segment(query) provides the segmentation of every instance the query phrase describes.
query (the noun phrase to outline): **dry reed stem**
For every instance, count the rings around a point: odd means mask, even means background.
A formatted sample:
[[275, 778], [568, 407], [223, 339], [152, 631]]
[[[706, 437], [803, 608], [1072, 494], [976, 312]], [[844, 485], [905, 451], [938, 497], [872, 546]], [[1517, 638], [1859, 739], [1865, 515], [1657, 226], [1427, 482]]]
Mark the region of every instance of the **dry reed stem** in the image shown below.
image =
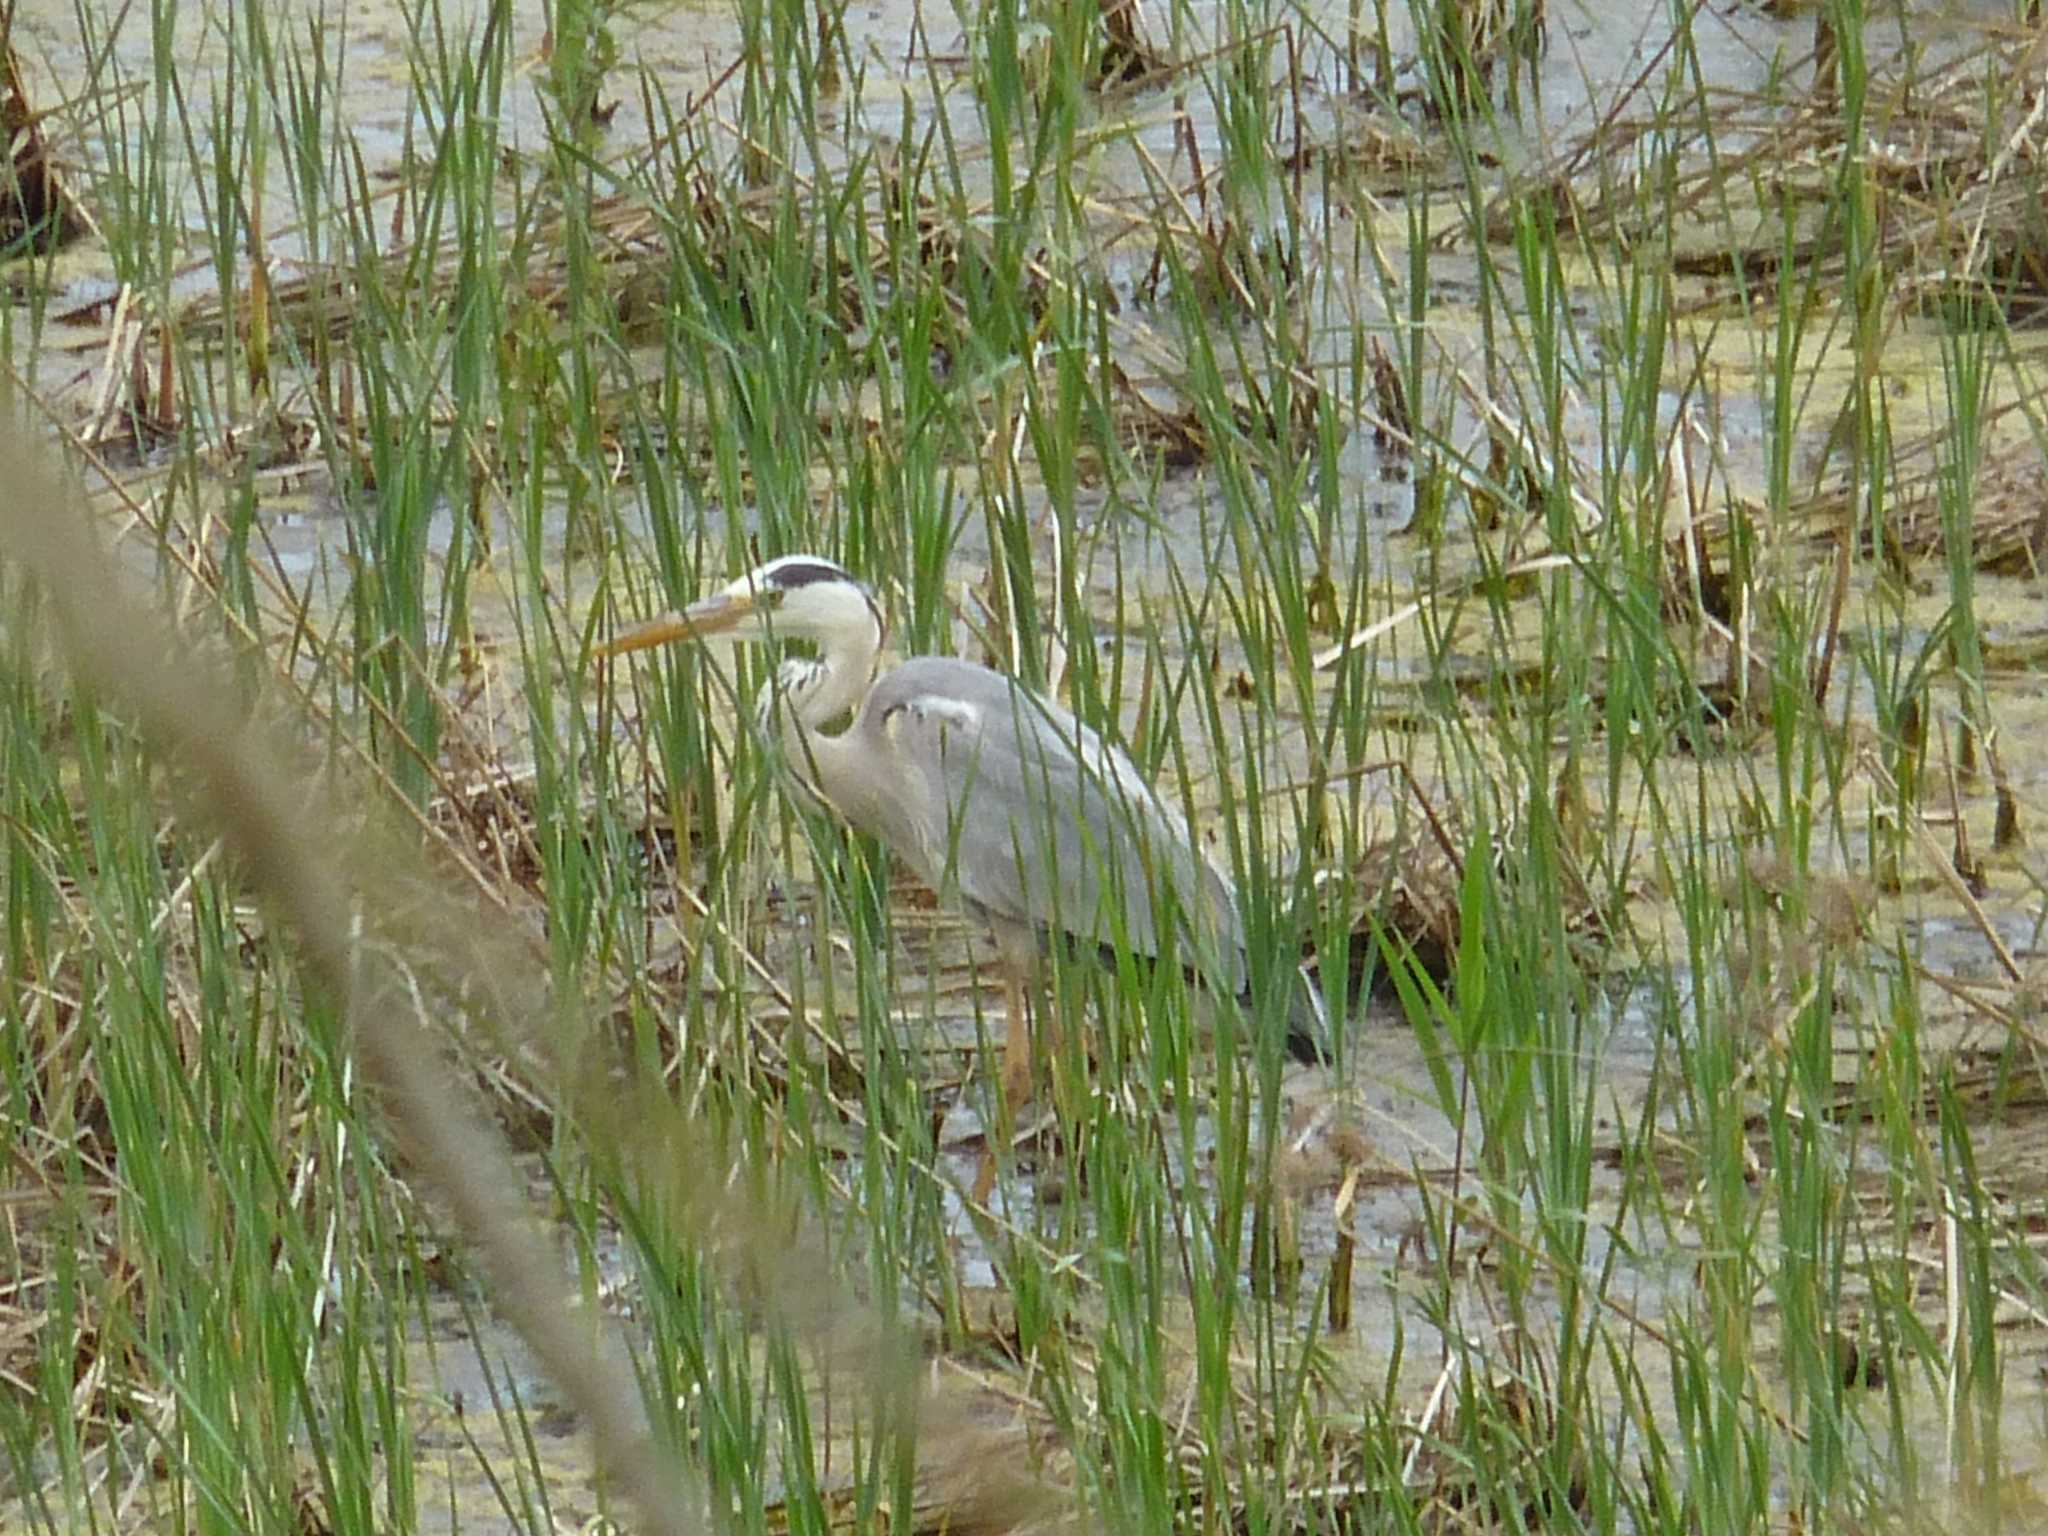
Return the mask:
[[[822, 1361], [861, 1380], [891, 1427], [921, 1441], [922, 1475], [956, 1529], [1000, 1529], [1051, 1515], [1057, 1503], [1023, 1472], [989, 1473], [988, 1432], [961, 1425], [948, 1389], [917, 1379], [915, 1348], [846, 1295], [802, 1237], [795, 1213], [734, 1162], [713, 1131], [673, 1106], [657, 1083], [620, 1084], [580, 1046], [592, 1036], [571, 1000], [552, 999], [546, 968], [472, 868], [461, 888], [438, 875], [376, 820], [342, 803], [287, 747], [284, 736], [244, 709], [230, 670], [188, 646], [162, 617], [131, 596], [90, 535], [84, 496], [66, 491], [21, 439], [0, 429], [0, 473], [21, 492], [0, 509], [0, 552], [18, 559], [43, 584], [73, 668], [137, 722], [156, 754], [175, 766], [182, 814], [217, 833], [276, 916], [298, 936], [301, 960], [314, 983], [345, 1003], [355, 1049], [398, 1139], [479, 1254], [495, 1300], [590, 1426], [602, 1469], [618, 1476], [652, 1531], [706, 1528], [712, 1520], [703, 1490], [650, 1436], [627, 1359], [567, 1287], [549, 1233], [517, 1193], [524, 1183], [456, 1080], [428, 1023], [429, 1011], [467, 1015], [541, 1073], [554, 1103], [675, 1218], [676, 1227], [817, 1350]], [[622, 1092], [644, 1112], [617, 1116]]]
[[[162, 618], [127, 593], [89, 536], [82, 496], [66, 490], [12, 430], [0, 434], [0, 476], [16, 489], [0, 509], [0, 545], [41, 583], [76, 673], [134, 718], [158, 755], [177, 766], [183, 802], [194, 819], [216, 830], [240, 861], [245, 876], [296, 934], [302, 962], [313, 981], [346, 1005], [358, 1057], [379, 1090], [390, 1122], [479, 1255], [498, 1303], [590, 1425], [601, 1462], [622, 1480], [650, 1530], [681, 1532], [707, 1526], [704, 1494], [653, 1444], [624, 1355], [606, 1346], [591, 1315], [575, 1306], [545, 1232], [516, 1193], [522, 1183], [498, 1143], [468, 1106], [416, 1015], [403, 977], [376, 945], [362, 943], [366, 886], [375, 886], [368, 854], [383, 839], [352, 824], [265, 726], [243, 711], [232, 674], [182, 643]], [[444, 907], [440, 926], [451, 930], [453, 913]], [[375, 853], [396, 859], [396, 841]]]

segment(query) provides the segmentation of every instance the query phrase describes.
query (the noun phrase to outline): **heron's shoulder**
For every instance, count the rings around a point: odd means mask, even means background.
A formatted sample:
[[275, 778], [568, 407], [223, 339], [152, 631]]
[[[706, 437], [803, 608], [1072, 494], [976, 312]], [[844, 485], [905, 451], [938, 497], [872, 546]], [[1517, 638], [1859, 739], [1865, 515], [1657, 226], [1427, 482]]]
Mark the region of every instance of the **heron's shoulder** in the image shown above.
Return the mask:
[[979, 664], [951, 657], [912, 657], [879, 678], [870, 693], [868, 710], [884, 720], [907, 715], [921, 719], [978, 727], [999, 713], [1005, 717], [1014, 707], [1014, 684], [1005, 676]]
[[1028, 689], [1014, 678], [975, 663], [940, 656], [911, 658], [878, 681], [871, 693], [864, 719], [896, 740], [909, 735], [971, 733], [982, 751], [982, 774], [1003, 772], [1002, 763], [1030, 760], [1034, 775], [1082, 773], [1113, 783], [1124, 798], [1151, 804], [1157, 797], [1131, 760], [1065, 708]]

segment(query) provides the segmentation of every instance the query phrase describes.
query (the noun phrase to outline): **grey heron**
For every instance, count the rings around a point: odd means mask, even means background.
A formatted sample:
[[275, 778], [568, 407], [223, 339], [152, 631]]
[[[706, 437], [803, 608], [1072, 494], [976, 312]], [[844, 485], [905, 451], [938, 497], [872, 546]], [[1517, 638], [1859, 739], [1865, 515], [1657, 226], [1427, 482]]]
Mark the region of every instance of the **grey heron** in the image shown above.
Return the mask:
[[[792, 555], [769, 561], [701, 601], [616, 637], [600, 654], [614, 656], [683, 639], [808, 640], [816, 653], [785, 658], [760, 696], [760, 723], [778, 741], [797, 791], [902, 858], [926, 885], [990, 925], [1008, 969], [1006, 1090], [1029, 1082], [1029, 1039], [1016, 983], [1062, 937], [1082, 952], [1112, 957], [1119, 942], [1135, 957], [1178, 963], [1208, 990], [1247, 1001], [1252, 968], [1240, 906], [1232, 883], [1127, 755], [1064, 709], [994, 669], [956, 658], [919, 655], [877, 675], [887, 627], [874, 595], [840, 565], [815, 555]], [[1320, 1060], [1321, 1001], [1305, 971], [1290, 1002], [1287, 1048], [1300, 1061]]]

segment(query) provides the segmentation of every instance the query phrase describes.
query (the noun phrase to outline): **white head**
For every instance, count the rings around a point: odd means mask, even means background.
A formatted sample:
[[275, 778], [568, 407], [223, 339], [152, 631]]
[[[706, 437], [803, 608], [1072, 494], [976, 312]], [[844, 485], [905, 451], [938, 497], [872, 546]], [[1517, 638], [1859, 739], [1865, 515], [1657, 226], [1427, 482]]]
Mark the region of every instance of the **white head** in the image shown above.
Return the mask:
[[771, 695], [778, 690], [807, 726], [830, 720], [855, 704], [869, 683], [887, 628], [871, 592], [838, 564], [821, 557], [799, 554], [768, 561], [709, 597], [616, 638], [599, 653], [608, 657], [677, 640], [726, 636], [741, 640], [799, 639], [816, 644], [817, 657], [792, 657], [781, 665]]
[[741, 640], [798, 639], [814, 641], [825, 659], [879, 649], [886, 627], [872, 593], [840, 565], [820, 557], [800, 554], [776, 558], [737, 578], [712, 596], [625, 633], [600, 649], [599, 655], [614, 656], [683, 639], [703, 639], [722, 635]]
[[794, 638], [814, 641], [825, 656], [879, 648], [885, 624], [871, 591], [836, 563], [811, 555], [791, 555], [772, 560], [730, 583], [721, 592], [685, 611], [699, 633], [727, 632], [738, 638]]

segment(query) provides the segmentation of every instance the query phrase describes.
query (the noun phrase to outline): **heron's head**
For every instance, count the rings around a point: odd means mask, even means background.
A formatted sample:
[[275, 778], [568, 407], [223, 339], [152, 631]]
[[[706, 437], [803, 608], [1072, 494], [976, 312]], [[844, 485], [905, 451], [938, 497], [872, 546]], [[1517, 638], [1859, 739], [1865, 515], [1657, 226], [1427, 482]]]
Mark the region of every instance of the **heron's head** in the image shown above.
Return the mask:
[[814, 642], [826, 660], [878, 650], [886, 627], [871, 592], [840, 565], [813, 555], [791, 555], [772, 560], [741, 576], [707, 598], [619, 636], [601, 649], [600, 655], [613, 656], [676, 641], [724, 636], [739, 640], [799, 639]]
[[817, 730], [855, 708], [870, 683], [886, 632], [880, 610], [869, 590], [835, 562], [811, 555], [790, 555], [765, 563], [705, 599], [617, 637], [598, 654], [612, 656], [680, 640], [723, 636], [738, 640], [802, 640], [816, 645], [816, 657], [792, 656], [783, 661], [759, 698], [757, 716], [764, 725], [771, 725], [785, 705], [797, 725]]

